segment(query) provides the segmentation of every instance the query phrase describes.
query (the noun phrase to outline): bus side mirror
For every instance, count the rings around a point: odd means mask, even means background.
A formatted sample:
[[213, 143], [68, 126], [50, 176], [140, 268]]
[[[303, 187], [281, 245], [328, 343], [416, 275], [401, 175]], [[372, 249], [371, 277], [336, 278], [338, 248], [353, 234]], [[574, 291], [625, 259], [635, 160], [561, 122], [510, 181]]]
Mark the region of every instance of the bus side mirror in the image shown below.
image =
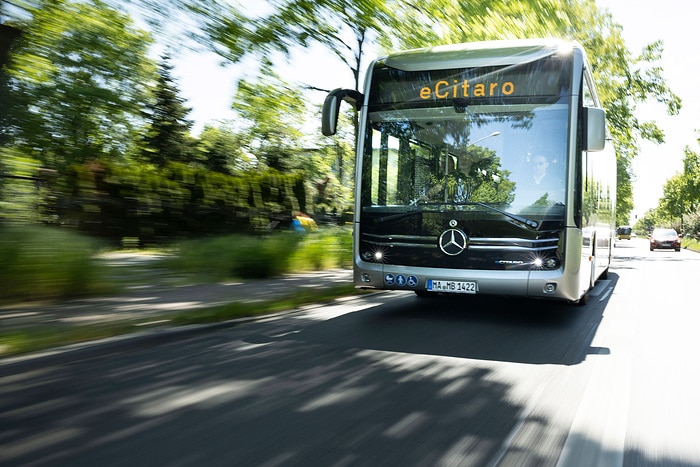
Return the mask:
[[600, 151], [604, 149], [606, 136], [606, 121], [605, 112], [603, 109], [590, 107], [584, 107], [584, 115], [586, 126], [586, 138], [584, 150], [589, 151]]
[[343, 89], [338, 88], [329, 93], [324, 102], [322, 112], [322, 134], [325, 136], [331, 136], [336, 133], [340, 104], [341, 101], [345, 101], [354, 106], [356, 110], [359, 110], [364, 100], [363, 94], [355, 90]]

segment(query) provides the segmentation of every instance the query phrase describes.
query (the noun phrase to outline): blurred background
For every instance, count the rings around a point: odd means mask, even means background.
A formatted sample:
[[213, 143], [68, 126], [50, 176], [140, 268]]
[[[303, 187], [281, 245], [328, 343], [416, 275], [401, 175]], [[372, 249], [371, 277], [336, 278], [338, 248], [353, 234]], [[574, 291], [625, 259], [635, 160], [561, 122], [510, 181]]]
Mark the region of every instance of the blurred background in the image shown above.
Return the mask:
[[[628, 50], [619, 24], [593, 1], [524, 0], [517, 2], [484, 1], [472, 2], [429, 0], [416, 5], [408, 0], [315, 1], [297, 0], [244, 1], [174, 0], [166, 3], [147, 0], [3, 0], [0, 4], [0, 214], [0, 300], [11, 301], [101, 293], [111, 288], [95, 259], [103, 252], [126, 249], [163, 251], [181, 259], [177, 267], [202, 270], [217, 277], [264, 277], [291, 270], [350, 266], [356, 120], [349, 106], [344, 106], [339, 135], [329, 138], [320, 136], [319, 106], [328, 91], [337, 87], [362, 88], [363, 71], [375, 57], [394, 50], [477, 40], [553, 36], [579, 40], [589, 52], [618, 153], [618, 225], [629, 224], [634, 205], [632, 164], [642, 141], [663, 142], [664, 132], [653, 122], [635, 117], [637, 104], [657, 101], [670, 116], [678, 113], [682, 102], [665, 83], [659, 62], [664, 43], [652, 40], [637, 56]], [[230, 94], [216, 97], [231, 111], [225, 118], [210, 119], [189, 107], [173, 69], [188, 71], [181, 58], [209, 57], [231, 72]], [[700, 170], [697, 154], [688, 148], [686, 171], [673, 182], [661, 203], [639, 220], [641, 230], [663, 223], [697, 233], [699, 188], [687, 195]]]

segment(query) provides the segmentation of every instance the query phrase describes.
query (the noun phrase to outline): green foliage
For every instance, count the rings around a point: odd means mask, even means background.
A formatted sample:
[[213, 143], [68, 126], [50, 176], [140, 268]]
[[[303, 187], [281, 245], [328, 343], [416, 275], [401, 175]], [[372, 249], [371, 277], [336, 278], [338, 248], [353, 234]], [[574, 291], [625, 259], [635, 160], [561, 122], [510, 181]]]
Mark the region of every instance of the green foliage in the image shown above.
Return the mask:
[[[686, 216], [685, 219], [684, 230], [683, 228], [682, 233], [688, 237], [693, 239], [700, 240], [700, 212], [695, 212]], [[692, 248], [696, 251], [700, 251], [698, 248]], [[698, 242], [694, 242], [694, 246], [697, 246]]]
[[11, 143], [28, 148], [44, 166], [61, 171], [73, 164], [101, 155], [121, 158], [134, 142], [141, 106], [145, 99], [146, 84], [153, 76], [153, 66], [146, 56], [150, 40], [149, 35], [135, 27], [132, 19], [97, 0], [85, 1], [47, 0], [33, 3], [28, 7], [31, 20], [19, 25], [23, 32], [8, 70], [11, 85], [10, 122], [13, 129]]
[[644, 233], [646, 235], [651, 233], [654, 228], [674, 228], [680, 233], [684, 233], [685, 231], [680, 217], [671, 215], [658, 208], [650, 210], [641, 217], [633, 227], [635, 231]]
[[655, 210], [649, 210], [640, 218], [636, 222], [633, 227], [634, 231], [641, 234], [646, 235], [650, 234], [657, 222], [656, 217]]
[[681, 239], [681, 243], [682, 247], [683, 248], [697, 252], [700, 252], [700, 242], [697, 238], [697, 236], [695, 237], [686, 237]]
[[392, 30], [400, 24], [395, 9], [402, 3], [388, 0], [341, 1], [335, 0], [284, 0], [272, 3], [274, 7], [270, 13], [260, 17], [248, 16], [240, 9], [233, 8], [222, 16], [209, 16], [212, 11], [198, 10], [206, 24], [204, 31], [209, 36], [213, 49], [232, 62], [238, 62], [250, 54], [266, 57], [275, 52], [287, 55], [297, 46], [308, 47], [315, 43], [330, 51], [349, 68], [353, 75], [356, 89], [359, 89], [360, 67], [367, 45], [373, 37]]
[[0, 284], [0, 301], [37, 300], [91, 295], [113, 291], [106, 279], [104, 266], [92, 259], [100, 246], [94, 240], [63, 230], [44, 227], [19, 227], [1, 226], [0, 231]]
[[54, 204], [55, 215], [65, 224], [109, 240], [117, 245], [123, 237], [138, 237], [145, 245], [167, 243], [177, 239], [230, 232], [252, 232], [266, 229], [276, 214], [305, 210], [304, 181], [301, 173], [283, 174], [273, 170], [245, 172], [230, 176], [180, 163], [169, 163], [160, 169], [148, 164], [118, 164], [100, 160], [74, 167], [70, 178], [65, 179], [66, 186], [58, 190], [60, 194]]
[[690, 221], [690, 231], [692, 235], [696, 235], [697, 229], [697, 218], [700, 211], [700, 155], [689, 147], [685, 147], [684, 151], [683, 172], [672, 177], [665, 183], [663, 194], [657, 210], [658, 214], [668, 219], [677, 219], [680, 223], [680, 230], [684, 232], [687, 230], [684, 221], [687, 217]]
[[12, 148], [0, 148], [0, 217], [4, 222], [13, 224], [37, 222], [41, 220], [36, 208], [40, 201], [40, 193], [45, 174], [40, 174], [38, 161], [25, 156], [22, 152]]
[[142, 142], [141, 155], [144, 160], [162, 168], [167, 162], [189, 162], [192, 158], [192, 151], [188, 142], [189, 131], [193, 123], [185, 118], [191, 109], [184, 107], [184, 99], [178, 96], [178, 92], [172, 77], [172, 67], [169, 56], [164, 55], [158, 72], [157, 83], [151, 91], [152, 96], [145, 106], [144, 113], [147, 123], [147, 129]]
[[245, 132], [250, 136], [246, 139], [248, 143], [248, 152], [257, 156], [260, 162], [276, 170], [285, 171], [296, 168], [299, 164], [294, 157], [302, 143], [302, 124], [306, 110], [305, 101], [298, 90], [281, 81], [277, 75], [268, 69], [265, 74], [254, 81], [241, 80], [238, 85], [238, 90], [234, 99], [234, 108], [246, 124]]
[[336, 268], [347, 268], [352, 267], [352, 233], [348, 228], [338, 227], [334, 228], [326, 228], [306, 234], [290, 258], [289, 267], [290, 271], [309, 271]]
[[[158, 321], [161, 325], [165, 324], [184, 325], [214, 323], [246, 317], [258, 316], [300, 308], [305, 305], [322, 303], [339, 297], [363, 293], [355, 288], [353, 283], [344, 283], [317, 289], [303, 289], [293, 292], [287, 296], [268, 301], [244, 302], [234, 302], [212, 308], [199, 309], [163, 314]], [[73, 325], [69, 327], [51, 327], [33, 328], [17, 331], [0, 332], [0, 356], [16, 355], [105, 338], [136, 332], [143, 332], [145, 324], [150, 324], [152, 317], [121, 320], [110, 324], [92, 325]]]
[[205, 310], [195, 310], [185, 313], [179, 313], [172, 316], [171, 321], [177, 325], [185, 325], [220, 322], [243, 317], [258, 316], [295, 309], [305, 305], [323, 303], [343, 296], [354, 295], [362, 292], [357, 290], [352, 283], [344, 283], [321, 289], [300, 289], [283, 298], [273, 301], [248, 303], [236, 302]]
[[198, 154], [196, 158], [199, 164], [208, 170], [229, 175], [239, 173], [254, 166], [254, 158], [246, 154], [244, 148], [249, 146], [249, 135], [235, 131], [227, 125], [214, 126], [206, 125], [199, 136], [197, 147]]
[[285, 234], [262, 236], [230, 235], [208, 239], [192, 240], [181, 243], [176, 248], [178, 252], [177, 256], [168, 260], [166, 265], [179, 271], [201, 277], [208, 280], [221, 280], [235, 278], [263, 278], [278, 275], [288, 270], [288, 261], [300, 239], [299, 235], [290, 232]]
[[[264, 229], [274, 213], [301, 210], [313, 213], [312, 202], [318, 202], [321, 212], [340, 212], [352, 198], [353, 150], [348, 146], [327, 155], [331, 162], [318, 169], [301, 148], [313, 146], [313, 142], [305, 139], [303, 127], [308, 118], [305, 100], [300, 91], [279, 78], [267, 67], [264, 78], [240, 82], [235, 104], [240, 117], [236, 129], [210, 127], [196, 142], [191, 138], [183, 100], [178, 97], [167, 58], [163, 60], [159, 72], [145, 54], [151, 38], [135, 27], [118, 2], [49, 0], [27, 2], [27, 15], [18, 21], [25, 35], [16, 51], [11, 72], [12, 109], [2, 133], [19, 158], [31, 160], [56, 173], [42, 185], [12, 183], [11, 190], [4, 190], [5, 200], [20, 188], [28, 192], [25, 199], [35, 198], [33, 214], [25, 217], [25, 221], [37, 220], [66, 225], [118, 242], [122, 236], [139, 237], [149, 243], [160, 242], [171, 236], [184, 236]], [[136, 1], [171, 12], [196, 6], [198, 13], [220, 11], [220, 6], [193, 1], [175, 2], [168, 5]], [[179, 161], [187, 162], [191, 167], [175, 170], [168, 164]], [[300, 179], [299, 170], [309, 170], [306, 180]], [[282, 178], [266, 165], [288, 174]], [[20, 205], [12, 198], [12, 207]]]
[[566, 11], [567, 6], [557, 0], [529, 0], [513, 2], [506, 2], [495, 0], [484, 0], [469, 3], [444, 0], [429, 0], [420, 4], [420, 8], [415, 7], [410, 1], [394, 1], [397, 29], [393, 32], [387, 31], [381, 38], [381, 43], [387, 50], [419, 48], [433, 45], [499, 39], [511, 39], [533, 37], [549, 37], [555, 32], [561, 35], [571, 30], [572, 25]]
[[[261, 237], [234, 235], [183, 242], [178, 246], [176, 254], [161, 260], [159, 267], [164, 271], [183, 273], [191, 280], [211, 281], [241, 278], [246, 279], [265, 278], [322, 267], [349, 267], [352, 260], [352, 235], [349, 229], [329, 228], [306, 234], [290, 232], [275, 232]], [[105, 281], [107, 265], [94, 259], [98, 244], [85, 238], [66, 231], [50, 228], [4, 228], [0, 229], [0, 261], [5, 266], [0, 272], [0, 279], [6, 286], [0, 290], [0, 302], [27, 299], [54, 299], [81, 295], [110, 294], [116, 291]], [[144, 330], [142, 325], [153, 320], [152, 316], [117, 321], [111, 324], [32, 327], [28, 329], [0, 332], [0, 355], [18, 354]], [[208, 323], [293, 309], [309, 303], [318, 303], [341, 296], [358, 293], [351, 282], [332, 286], [299, 290], [280, 298], [255, 303], [235, 302], [214, 308], [162, 314], [158, 319], [159, 323], [185, 324]]]
[[[623, 40], [621, 27], [591, 0], [545, 0], [460, 2], [429, 0], [418, 5], [409, 0], [287, 0], [264, 2], [250, 14], [244, 4], [201, 0], [128, 0], [160, 32], [169, 28], [167, 18], [189, 26], [183, 37], [197, 36], [201, 43], [230, 61], [250, 67], [250, 58], [259, 58], [261, 77], [255, 78], [255, 68], [239, 85], [233, 105], [239, 116], [235, 128], [206, 129], [195, 144], [189, 136], [185, 108], [173, 84], [167, 60], [158, 72], [146, 55], [152, 37], [134, 25], [120, 1], [30, 0], [22, 3], [29, 13], [12, 20], [24, 33], [8, 70], [10, 94], [2, 97], [2, 141], [25, 158], [59, 171], [48, 187], [36, 188], [42, 219], [64, 223], [115, 240], [121, 235], [150, 239], [266, 228], [272, 213], [299, 210], [322, 213], [339, 213], [352, 201], [353, 133], [322, 140], [305, 139], [309, 117], [302, 88], [289, 84], [272, 72], [272, 61], [288, 55], [295, 49], [321, 45], [346, 66], [358, 90], [368, 48], [390, 50], [487, 39], [553, 36], [579, 40], [588, 51], [618, 152], [617, 222], [624, 223], [632, 209], [632, 166], [640, 138], [661, 142], [664, 136], [655, 123], [638, 121], [635, 114], [636, 104], [650, 100], [661, 102], [670, 114], [677, 113], [681, 102], [667, 86], [657, 62], [663, 52], [663, 43], [651, 42], [637, 58], [631, 55]], [[297, 177], [297, 169], [306, 173], [302, 184], [269, 172], [260, 180], [252, 172], [266, 166]], [[165, 172], [159, 175], [152, 165], [130, 165], [139, 152]], [[343, 105], [343, 113], [356, 123], [357, 114]], [[184, 160], [191, 166], [175, 169], [168, 164]]]
[[350, 267], [352, 263], [352, 234], [347, 228], [330, 228], [304, 234], [293, 232], [276, 232], [261, 236], [230, 235], [208, 239], [202, 239], [183, 242], [176, 247], [177, 255], [167, 260], [166, 266], [175, 270], [200, 277], [204, 280], [214, 280], [264, 278], [279, 276], [283, 273], [318, 270], [340, 267]]
[[72, 344], [90, 341], [104, 338], [117, 336], [131, 332], [137, 332], [143, 330], [137, 323], [133, 324], [120, 322], [107, 325], [93, 325], [85, 326], [77, 325], [68, 327], [56, 328], [47, 327], [42, 328], [0, 332], [0, 355], [4, 356], [25, 354]]

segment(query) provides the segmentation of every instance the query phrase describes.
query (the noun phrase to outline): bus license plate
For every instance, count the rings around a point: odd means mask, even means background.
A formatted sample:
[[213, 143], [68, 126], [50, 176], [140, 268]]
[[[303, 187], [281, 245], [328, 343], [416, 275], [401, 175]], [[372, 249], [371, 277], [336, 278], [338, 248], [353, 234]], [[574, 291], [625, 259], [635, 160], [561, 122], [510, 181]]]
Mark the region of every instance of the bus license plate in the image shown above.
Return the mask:
[[476, 294], [477, 292], [477, 283], [472, 281], [457, 281], [435, 280], [428, 280], [427, 285], [427, 291], [442, 292], [457, 293]]

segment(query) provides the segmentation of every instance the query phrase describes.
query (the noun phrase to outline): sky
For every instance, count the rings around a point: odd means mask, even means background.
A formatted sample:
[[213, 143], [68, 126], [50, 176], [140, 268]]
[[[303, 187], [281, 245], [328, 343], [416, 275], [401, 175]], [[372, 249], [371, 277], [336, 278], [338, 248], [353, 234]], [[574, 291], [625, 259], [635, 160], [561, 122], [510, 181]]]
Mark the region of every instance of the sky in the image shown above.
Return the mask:
[[634, 207], [631, 222], [636, 214], [639, 218], [649, 209], [656, 207], [659, 199], [663, 194], [663, 185], [670, 177], [682, 172], [683, 149], [688, 145], [694, 152], [699, 152], [696, 129], [700, 129], [700, 96], [697, 84], [700, 71], [700, 55], [696, 54], [696, 45], [700, 39], [700, 29], [697, 22], [700, 17], [700, 4], [695, 0], [668, 0], [664, 2], [648, 0], [595, 0], [599, 7], [607, 8], [615, 21], [623, 27], [623, 36], [629, 50], [636, 55], [640, 54], [643, 46], [657, 40], [662, 40], [664, 44], [664, 53], [659, 64], [664, 70], [663, 74], [669, 87], [682, 101], [682, 111], [676, 116], [666, 115], [664, 106], [655, 103], [638, 106], [637, 116], [641, 120], [654, 120], [666, 134], [666, 142], [660, 145], [642, 141], [640, 151], [633, 165], [636, 179], [633, 184]]
[[[634, 206], [630, 222], [658, 205], [666, 180], [682, 171], [683, 149], [687, 146], [699, 153], [696, 130], [700, 128], [700, 95], [697, 91], [700, 72], [700, 55], [693, 50], [700, 39], [700, 28], [697, 21], [700, 16], [700, 4], [695, 0], [669, 0], [662, 2], [655, 0], [596, 0], [598, 7], [608, 9], [615, 21], [623, 27], [623, 37], [629, 50], [636, 56], [644, 46], [657, 40], [664, 42], [664, 53], [659, 64], [664, 70], [663, 75], [672, 91], [681, 98], [683, 108], [678, 116], [667, 116], [663, 105], [654, 103], [640, 105], [637, 109], [637, 117], [643, 121], [656, 121], [667, 137], [665, 143], [660, 145], [642, 141], [633, 165], [635, 176], [633, 183]], [[220, 59], [214, 54], [187, 52], [174, 59], [174, 74], [183, 96], [192, 110], [188, 117], [195, 122], [193, 133], [198, 134], [204, 124], [232, 118], [231, 101], [236, 89], [236, 83], [246, 67], [236, 66], [219, 67]], [[313, 51], [299, 51], [289, 64], [282, 64], [276, 71], [287, 80], [302, 82], [326, 89], [353, 86], [352, 77], [344, 68], [334, 68], [335, 61], [329, 54]]]

